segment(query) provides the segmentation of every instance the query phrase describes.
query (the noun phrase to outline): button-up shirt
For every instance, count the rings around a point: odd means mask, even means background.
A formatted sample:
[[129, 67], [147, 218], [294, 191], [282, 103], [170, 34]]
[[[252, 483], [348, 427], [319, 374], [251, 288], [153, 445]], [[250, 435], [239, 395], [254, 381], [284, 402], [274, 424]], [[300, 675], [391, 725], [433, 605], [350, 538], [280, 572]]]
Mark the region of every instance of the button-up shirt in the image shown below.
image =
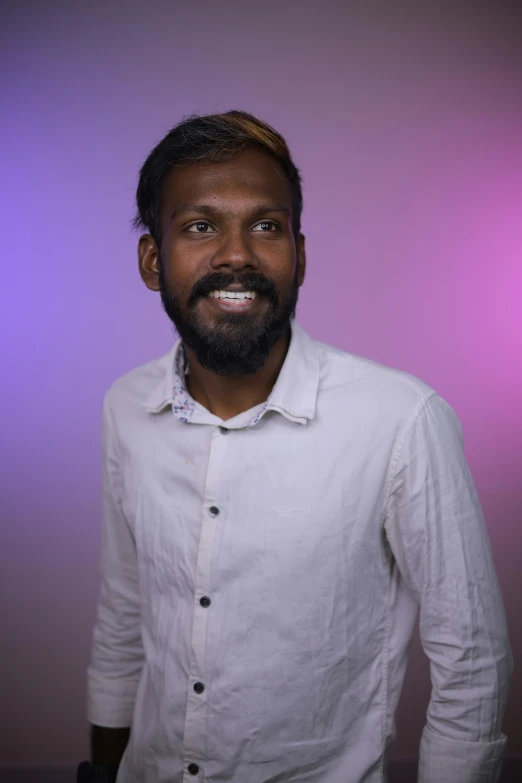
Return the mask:
[[184, 379], [183, 346], [178, 340], [169, 353], [118, 378], [106, 393], [103, 406], [103, 506], [100, 593], [88, 671], [88, 721], [104, 727], [132, 727], [117, 783], [382, 783], [395, 730], [395, 714], [417, 616], [423, 649], [430, 660], [432, 690], [419, 752], [419, 783], [493, 783], [498, 780], [506, 739], [501, 730], [513, 662], [503, 606], [482, 510], [464, 453], [462, 427], [453, 409], [439, 394], [415, 376], [315, 341], [294, 321], [288, 352], [274, 387], [264, 403], [224, 421], [191, 398]]

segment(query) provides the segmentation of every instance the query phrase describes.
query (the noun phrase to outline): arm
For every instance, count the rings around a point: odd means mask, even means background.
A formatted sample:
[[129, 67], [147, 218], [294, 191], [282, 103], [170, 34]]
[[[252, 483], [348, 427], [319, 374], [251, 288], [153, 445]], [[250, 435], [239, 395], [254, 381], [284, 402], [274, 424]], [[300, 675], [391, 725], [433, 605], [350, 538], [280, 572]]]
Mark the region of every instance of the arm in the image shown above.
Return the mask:
[[120, 476], [121, 460], [114, 437], [111, 411], [106, 397], [104, 401], [102, 432], [102, 537], [100, 563], [101, 585], [93, 634], [90, 664], [87, 670], [87, 717], [91, 725], [91, 750], [94, 764], [119, 763], [129, 739], [135, 700], [144, 660], [140, 623], [140, 604], [137, 556], [134, 536], [122, 509], [122, 482]]
[[119, 766], [130, 736], [130, 728], [109, 728], [91, 725], [91, 761], [95, 765]]
[[108, 728], [92, 725], [90, 738], [91, 748], [91, 764], [87, 761], [80, 763], [77, 770], [76, 783], [116, 783], [119, 766], [130, 736], [130, 728]]
[[513, 665], [503, 604], [481, 507], [465, 456], [461, 424], [452, 408], [439, 395], [433, 395], [421, 407], [398, 446], [385, 522], [385, 530], [401, 575], [420, 605], [420, 635], [423, 648], [429, 659], [432, 690], [420, 746], [419, 763], [419, 783], [498, 783], [507, 738], [501, 731]]

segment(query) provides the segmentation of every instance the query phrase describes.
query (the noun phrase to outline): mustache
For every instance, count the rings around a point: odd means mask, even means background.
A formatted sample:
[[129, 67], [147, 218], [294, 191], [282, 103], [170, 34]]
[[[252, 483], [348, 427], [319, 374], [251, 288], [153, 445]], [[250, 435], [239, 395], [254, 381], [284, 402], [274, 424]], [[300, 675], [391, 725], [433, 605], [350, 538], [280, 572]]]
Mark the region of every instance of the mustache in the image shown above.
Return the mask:
[[240, 276], [227, 273], [214, 273], [201, 278], [194, 286], [187, 303], [188, 307], [194, 305], [199, 298], [207, 295], [213, 291], [225, 289], [232, 285], [240, 285], [245, 289], [267, 297], [277, 304], [278, 300], [278, 295], [276, 286], [272, 281], [258, 273], [246, 273]]

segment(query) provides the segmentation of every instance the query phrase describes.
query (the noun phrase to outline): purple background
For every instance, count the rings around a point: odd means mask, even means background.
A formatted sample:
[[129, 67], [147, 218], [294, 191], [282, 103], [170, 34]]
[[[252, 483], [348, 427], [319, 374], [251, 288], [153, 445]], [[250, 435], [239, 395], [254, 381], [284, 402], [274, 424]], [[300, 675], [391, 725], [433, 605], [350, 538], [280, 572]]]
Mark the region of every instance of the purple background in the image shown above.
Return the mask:
[[[520, 590], [522, 483], [522, 176], [522, 66], [520, 55], [520, 16], [509, 3], [486, 3], [262, 2], [19, 2], [3, 6], [2, 35], [2, 299], [1, 616], [0, 763], [75, 763], [88, 754], [84, 680], [99, 584], [101, 404], [104, 392], [118, 375], [167, 351], [174, 337], [157, 295], [148, 291], [138, 276], [135, 235], [130, 227], [138, 168], [151, 148], [184, 114], [243, 108], [272, 123], [286, 138], [303, 173], [308, 267], [297, 318], [313, 337], [420, 376], [449, 401], [462, 421], [469, 461], [484, 509], [506, 608], [515, 662], [521, 655]], [[428, 665], [416, 636], [398, 717], [395, 757], [416, 756], [430, 690]], [[504, 729], [509, 738], [507, 755], [521, 755], [521, 673], [517, 666]]]

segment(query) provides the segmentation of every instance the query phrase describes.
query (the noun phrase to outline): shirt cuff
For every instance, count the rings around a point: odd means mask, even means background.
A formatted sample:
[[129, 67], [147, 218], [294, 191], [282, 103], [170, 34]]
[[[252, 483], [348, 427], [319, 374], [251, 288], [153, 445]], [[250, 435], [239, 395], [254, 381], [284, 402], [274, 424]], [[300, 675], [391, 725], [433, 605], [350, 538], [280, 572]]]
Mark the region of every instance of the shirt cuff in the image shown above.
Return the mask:
[[443, 781], [447, 783], [498, 783], [501, 773], [507, 737], [501, 733], [500, 739], [489, 742], [474, 742], [457, 740], [441, 736], [425, 726], [421, 737], [419, 759], [418, 783], [439, 783]]
[[108, 728], [124, 728], [131, 727], [136, 697], [139, 681], [120, 681], [104, 678], [90, 674], [88, 678], [87, 697], [87, 719], [89, 723]]

